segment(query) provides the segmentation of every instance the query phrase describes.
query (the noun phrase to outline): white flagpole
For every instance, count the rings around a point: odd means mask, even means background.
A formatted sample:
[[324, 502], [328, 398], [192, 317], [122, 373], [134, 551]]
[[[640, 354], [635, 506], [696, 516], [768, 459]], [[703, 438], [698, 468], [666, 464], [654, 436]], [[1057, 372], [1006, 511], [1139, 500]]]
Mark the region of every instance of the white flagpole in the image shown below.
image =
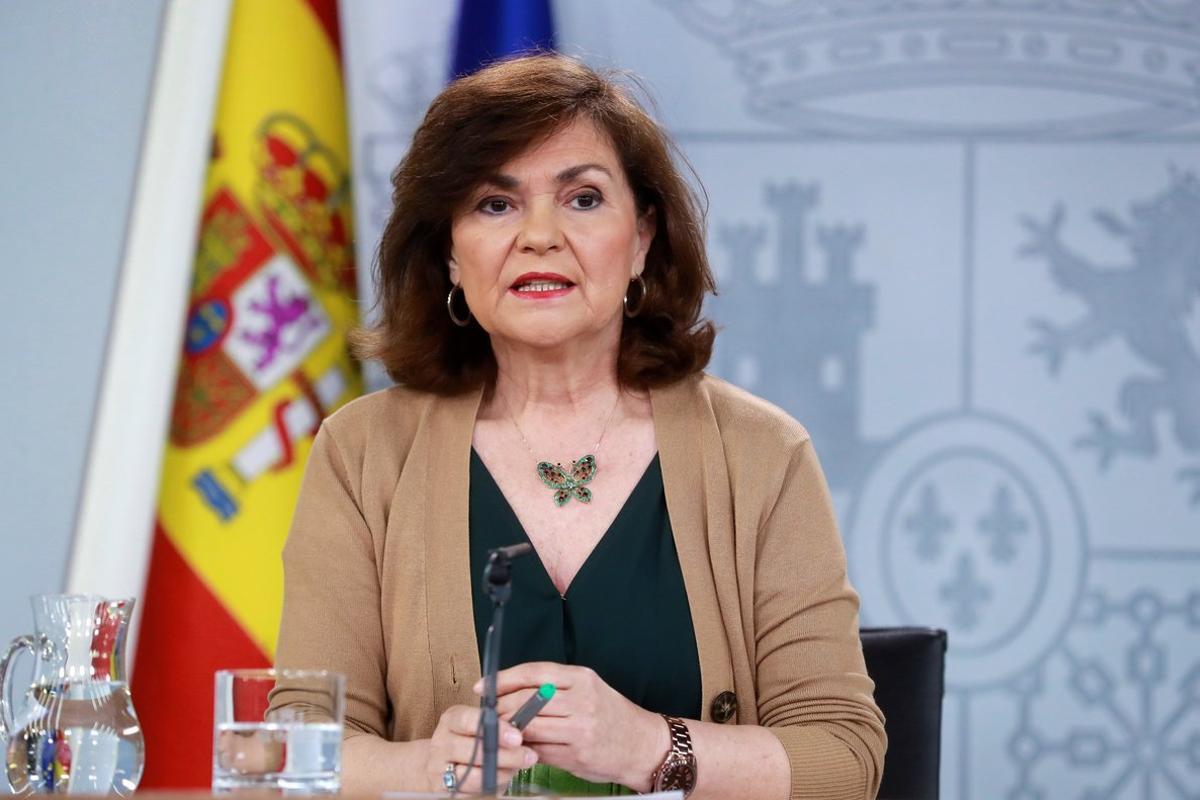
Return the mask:
[[[151, 97], [143, 130], [139, 168], [126, 234], [121, 268], [66, 579], [66, 591], [117, 597], [141, 596], [145, 587], [164, 444], [173, 397], [214, 118], [232, 0], [168, 0], [165, 7]], [[135, 629], [128, 640], [128, 650], [135, 651]]]

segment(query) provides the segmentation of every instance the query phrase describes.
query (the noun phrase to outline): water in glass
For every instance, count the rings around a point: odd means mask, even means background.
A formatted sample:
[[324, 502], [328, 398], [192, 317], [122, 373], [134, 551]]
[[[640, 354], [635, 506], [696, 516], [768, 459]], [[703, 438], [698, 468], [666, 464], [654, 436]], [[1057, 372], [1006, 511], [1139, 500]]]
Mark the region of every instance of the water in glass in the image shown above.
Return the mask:
[[212, 790], [219, 793], [241, 790], [279, 791], [285, 794], [332, 794], [340, 790], [343, 688], [341, 675], [313, 671], [231, 670], [217, 673], [213, 759]]

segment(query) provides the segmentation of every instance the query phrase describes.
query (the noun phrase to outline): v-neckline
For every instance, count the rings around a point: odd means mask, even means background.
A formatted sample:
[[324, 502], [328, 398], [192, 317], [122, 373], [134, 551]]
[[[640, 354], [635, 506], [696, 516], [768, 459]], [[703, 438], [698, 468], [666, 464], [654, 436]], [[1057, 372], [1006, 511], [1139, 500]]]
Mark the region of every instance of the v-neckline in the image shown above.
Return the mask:
[[[711, 406], [704, 401], [703, 376], [694, 376], [670, 385], [649, 389], [665, 498], [687, 590], [701, 659], [703, 697], [710, 698], [733, 687], [734, 679], [729, 655], [730, 641], [740, 642], [744, 631], [741, 619], [723, 614], [720, 600], [737, 609], [737, 587], [728, 598], [722, 598], [713, 576], [714, 564], [734, 563], [733, 543], [711, 539], [711, 525], [732, 526], [732, 509], [724, 493], [730, 484], [723, 462], [723, 446]], [[476, 578], [471, 572], [469, 554], [469, 472], [472, 437], [484, 392], [482, 388], [430, 402], [425, 412], [418, 445], [426, 460], [423, 479], [424, 575], [447, 578], [425, 581], [426, 622], [430, 631], [440, 631], [428, 640], [433, 681], [429, 712], [435, 721], [440, 710], [452, 705], [478, 703], [470, 687], [480, 676], [480, 652], [472, 620], [472, 591]], [[701, 720], [710, 721], [709, 703], [704, 703]], [[397, 493], [394, 503], [405, 499]]]
[[587, 555], [563, 591], [559, 592], [538, 550], [512, 506], [476, 449], [472, 445], [471, 452], [471, 459], [478, 462], [492, 491], [496, 494], [508, 514], [515, 529], [519, 531], [523, 541], [530, 543], [538, 567], [538, 571], [549, 587], [562, 601], [567, 601], [572, 590], [595, 559], [597, 554], [612, 538], [612, 533], [620, 522], [629, 514], [632, 502], [645, 488], [648, 479], [657, 465], [661, 472], [659, 451], [655, 453], [614, 517]]

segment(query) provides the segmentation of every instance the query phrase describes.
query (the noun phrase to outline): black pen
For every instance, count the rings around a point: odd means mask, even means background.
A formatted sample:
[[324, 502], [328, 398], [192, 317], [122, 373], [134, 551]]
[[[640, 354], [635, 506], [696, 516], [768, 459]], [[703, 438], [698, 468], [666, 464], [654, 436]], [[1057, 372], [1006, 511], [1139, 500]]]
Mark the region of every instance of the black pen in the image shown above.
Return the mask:
[[523, 730], [544, 707], [555, 694], [557, 688], [553, 685], [548, 683], [542, 685], [538, 690], [514, 715], [511, 720], [511, 724], [519, 730]]

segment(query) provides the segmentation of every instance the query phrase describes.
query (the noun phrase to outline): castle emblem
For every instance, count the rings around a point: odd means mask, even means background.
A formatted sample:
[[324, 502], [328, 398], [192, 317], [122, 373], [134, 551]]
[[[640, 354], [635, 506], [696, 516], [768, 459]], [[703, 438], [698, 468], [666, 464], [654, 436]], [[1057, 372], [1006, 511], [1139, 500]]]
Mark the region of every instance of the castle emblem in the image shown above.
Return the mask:
[[[813, 222], [820, 195], [818, 184], [787, 181], [766, 186], [766, 202], [775, 214], [776, 257], [772, 263], [758, 258], [767, 241], [768, 226], [746, 223], [721, 225], [717, 238], [728, 254], [728, 268], [719, 271], [721, 294], [714, 304], [717, 319], [738, 319], [740, 324], [725, 329], [717, 344], [720, 370], [751, 390], [769, 375], [781, 403], [806, 425], [821, 448], [822, 463], [831, 486], [851, 488], [876, 455], [882, 443], [865, 440], [860, 423], [862, 336], [872, 328], [874, 319], [874, 287], [854, 278], [855, 261], [866, 235], [863, 225]], [[805, 347], [789, 348], [782, 364], [770, 345], [779, 340], [805, 343]], [[808, 243], [813, 232], [821, 257], [813, 260]], [[743, 310], [730, 314], [729, 304]]]

